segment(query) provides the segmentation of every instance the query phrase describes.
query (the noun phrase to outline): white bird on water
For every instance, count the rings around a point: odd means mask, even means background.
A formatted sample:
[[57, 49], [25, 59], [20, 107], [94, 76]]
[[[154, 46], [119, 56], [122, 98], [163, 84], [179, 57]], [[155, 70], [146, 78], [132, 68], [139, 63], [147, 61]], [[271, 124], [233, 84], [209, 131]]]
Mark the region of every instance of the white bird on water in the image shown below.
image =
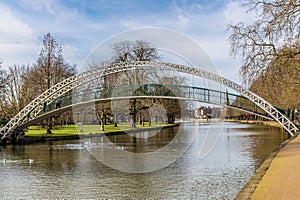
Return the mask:
[[29, 159], [29, 163], [31, 164], [35, 161], [33, 159]]
[[6, 163], [6, 159], [3, 159], [3, 163]]

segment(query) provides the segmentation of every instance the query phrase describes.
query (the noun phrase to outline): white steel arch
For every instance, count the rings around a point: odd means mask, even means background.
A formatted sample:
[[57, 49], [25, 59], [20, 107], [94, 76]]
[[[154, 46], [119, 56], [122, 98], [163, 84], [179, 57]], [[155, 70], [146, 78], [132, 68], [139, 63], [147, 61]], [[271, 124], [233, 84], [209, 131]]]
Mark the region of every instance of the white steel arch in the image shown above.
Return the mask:
[[177, 64], [162, 62], [140, 61], [135, 62], [125, 63], [117, 63], [97, 68], [95, 68], [68, 78], [55, 85], [40, 95], [25, 107], [0, 130], [1, 141], [8, 138], [16, 131], [18, 131], [18, 127], [30, 120], [34, 119], [43, 109], [44, 102], [48, 101], [52, 101], [64, 94], [71, 91], [82, 84], [89, 82], [103, 76], [110, 74], [137, 69], [139, 67], [153, 67], [159, 69], [167, 69], [176, 70], [176, 71], [194, 75], [208, 79], [224, 85], [236, 91], [257, 105], [270, 115], [275, 120], [292, 136], [297, 132], [298, 128], [283, 114], [268, 102], [254, 93], [243, 87], [227, 79], [215, 74], [193, 67]]

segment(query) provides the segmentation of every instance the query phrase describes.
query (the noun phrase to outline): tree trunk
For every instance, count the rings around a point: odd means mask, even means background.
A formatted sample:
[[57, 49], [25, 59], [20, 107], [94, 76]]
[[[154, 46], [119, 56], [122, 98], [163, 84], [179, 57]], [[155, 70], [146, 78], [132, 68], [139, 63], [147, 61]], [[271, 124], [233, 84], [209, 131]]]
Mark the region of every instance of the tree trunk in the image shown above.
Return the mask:
[[136, 128], [136, 115], [137, 114], [134, 113], [130, 114], [130, 128]]
[[136, 108], [136, 99], [134, 99], [132, 106], [132, 110], [130, 114], [130, 128], [136, 128], [136, 117], [137, 113]]
[[173, 113], [169, 114], [167, 114], [168, 122], [168, 124], [174, 124], [175, 120], [175, 117]]
[[101, 131], [104, 131], [106, 129], [104, 127], [105, 123], [105, 119], [102, 115], [101, 124]]
[[52, 126], [53, 128], [52, 122], [52, 118], [48, 118], [47, 121], [46, 126], [46, 130], [47, 130], [46, 134], [52, 134]]
[[139, 123], [141, 125], [142, 125], [144, 120], [143, 120], [141, 111], [140, 110]]
[[105, 119], [105, 118], [102, 112], [96, 112], [98, 120], [99, 120], [99, 125], [101, 125], [101, 131], [104, 131]]
[[117, 127], [118, 125], [117, 119], [117, 115], [114, 115], [114, 127]]

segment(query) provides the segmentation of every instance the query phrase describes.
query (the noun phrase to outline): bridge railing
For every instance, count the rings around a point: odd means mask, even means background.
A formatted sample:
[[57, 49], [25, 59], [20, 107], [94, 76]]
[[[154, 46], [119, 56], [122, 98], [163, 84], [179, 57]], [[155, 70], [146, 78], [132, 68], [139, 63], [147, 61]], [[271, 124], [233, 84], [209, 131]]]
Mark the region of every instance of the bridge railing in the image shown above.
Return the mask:
[[[157, 69], [170, 70], [174, 70], [178, 72], [193, 75], [214, 81], [234, 90], [259, 107], [278, 122], [292, 135], [296, 133], [298, 129], [290, 120], [267, 101], [243, 87], [227, 79], [215, 74], [193, 67], [177, 64], [162, 62], [141, 61], [125, 63], [116, 63], [102, 67], [92, 69], [64, 80], [43, 93], [25, 107], [1, 129], [0, 134], [1, 140], [8, 138], [27, 122], [36, 118], [45, 110], [50, 109], [57, 109], [57, 105], [62, 106], [53, 102], [57, 100], [62, 102], [62, 98], [72, 99], [72, 104], [76, 100], [76, 96], [68, 97], [64, 95], [79, 87], [80, 86], [105, 76], [112, 74], [134, 70], [144, 67], [151, 67]], [[205, 97], [202, 99], [210, 101], [209, 103], [222, 104], [222, 97], [213, 100], [214, 96], [212, 91], [206, 94], [207, 90], [201, 90], [197, 92], [196, 89], [190, 89], [194, 93], [188, 92], [185, 94], [177, 94], [176, 98], [180, 98], [180, 95], [184, 95], [181, 98], [191, 99], [191, 95], [200, 95], [202, 91]], [[225, 94], [226, 100], [224, 105], [235, 107], [241, 106], [244, 107], [244, 105], [238, 105], [230, 100], [233, 95]], [[83, 98], [92, 98], [87, 95]], [[111, 90], [107, 90], [107, 96]], [[243, 98], [239, 97], [243, 103]], [[224, 94], [216, 93], [222, 96]], [[69, 102], [66, 99], [66, 104]], [[83, 91], [80, 88], [79, 91]]]
[[203, 102], [219, 105], [229, 106], [256, 113], [263, 115], [267, 115], [264, 111], [260, 109], [253, 103], [244, 97], [239, 95], [205, 88], [182, 85], [168, 85], [158, 84], [148, 83], [150, 84], [134, 85], [103, 86], [72, 92], [74, 93], [67, 93], [60, 97], [60, 98], [44, 104], [43, 114], [44, 113], [67, 106], [74, 104], [78, 104], [84, 102], [102, 100], [107, 99], [111, 100], [124, 97], [129, 98], [149, 97], [150, 98], [169, 97], [178, 98]]

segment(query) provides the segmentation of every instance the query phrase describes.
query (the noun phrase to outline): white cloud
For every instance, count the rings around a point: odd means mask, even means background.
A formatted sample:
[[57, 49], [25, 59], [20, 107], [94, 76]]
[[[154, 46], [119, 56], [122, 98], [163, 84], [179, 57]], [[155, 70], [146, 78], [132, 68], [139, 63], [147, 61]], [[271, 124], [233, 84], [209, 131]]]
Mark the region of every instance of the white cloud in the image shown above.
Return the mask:
[[188, 25], [190, 21], [190, 19], [184, 15], [180, 14], [181, 15], [178, 15], [177, 19], [179, 23], [182, 27], [184, 27], [188, 26]]
[[67, 62], [71, 64], [81, 64], [81, 63], [83, 60], [85, 56], [85, 55], [76, 48], [74, 46], [68, 45], [62, 45], [63, 52], [62, 53], [65, 60]]
[[[22, 0], [19, 4], [29, 11], [24, 13], [18, 9], [15, 14], [7, 7], [0, 5], [1, 18], [0, 23], [1, 27], [9, 27], [11, 24], [11, 30], [0, 30], [0, 58], [4, 59], [4, 64], [11, 63], [21, 63], [34, 62], [37, 58], [41, 45], [41, 40], [43, 35], [50, 31], [63, 48], [63, 54], [67, 62], [79, 65], [92, 49], [98, 44], [111, 36], [120, 32], [139, 28], [150, 27], [161, 27], [181, 32], [194, 39], [202, 46], [220, 71], [225, 76], [232, 74], [229, 78], [235, 78], [238, 71], [237, 69], [240, 63], [229, 56], [229, 45], [227, 41], [226, 24], [230, 22], [244, 20], [245, 10], [239, 2], [235, 1], [231, 1], [223, 8], [213, 11], [207, 12], [203, 6], [199, 4], [193, 4], [171, 5], [171, 12], [153, 13], [142, 13], [137, 17], [133, 17], [132, 14], [117, 13], [115, 17], [111, 18], [103, 18], [95, 16], [91, 19], [88, 13], [77, 11], [69, 7], [61, 5], [61, 2], [54, 0], [38, 1]], [[5, 42], [11, 44], [5, 46]]]
[[25, 41], [30, 41], [34, 40], [34, 34], [32, 30], [27, 24], [23, 22], [13, 15], [13, 14], [9, 8], [0, 4], [0, 14], [1, 12], [0, 25], [1, 29], [0, 30], [0, 42], [1, 44], [6, 43], [10, 44], [13, 43], [22, 43]]
[[3, 66], [6, 67], [15, 64], [19, 65], [20, 64], [32, 64], [37, 59], [40, 47], [40, 46], [37, 45], [33, 43], [22, 43], [20, 44], [0, 44], [0, 57], [3, 61]]
[[56, 0], [42, 0], [38, 1], [26, 0], [20, 0], [19, 2], [22, 6], [24, 8], [34, 12], [45, 12], [53, 16], [56, 16], [62, 10], [60, 6], [58, 4]]
[[241, 22], [251, 22], [255, 21], [257, 17], [257, 13], [253, 11], [247, 11], [250, 9], [244, 5], [243, 4], [241, 1], [230, 1], [226, 6], [223, 12], [224, 18], [225, 16], [225, 22], [231, 24], [235, 24]]
[[29, 25], [25, 23], [13, 14], [10, 9], [6, 6], [0, 4], [0, 11], [1, 15], [0, 22], [0, 57], [4, 62], [4, 66], [15, 64], [26, 64], [32, 62], [35, 53], [33, 53], [37, 48], [36, 42], [37, 38], [36, 34], [34, 32]]
[[[89, 32], [84, 30], [85, 23], [80, 20], [81, 18], [77, 17], [76, 11], [68, 10], [53, 0], [39, 1], [23, 0], [18, 2], [25, 11], [15, 10], [11, 9], [15, 6], [11, 6], [0, 4], [0, 11], [1, 15], [0, 22], [0, 59], [3, 60], [3, 66], [9, 66], [15, 64], [31, 64], [36, 61], [41, 48], [43, 35], [50, 31], [58, 41], [57, 36], [64, 39], [72, 38], [73, 40], [80, 39], [89, 38], [85, 35]], [[82, 60], [81, 58], [77, 49], [78, 43], [69, 44], [62, 40], [57, 42], [64, 47], [63, 48], [63, 54], [65, 57], [67, 62], [74, 63], [78, 63]], [[96, 29], [96, 27], [90, 27], [87, 29]], [[62, 45], [61, 42], [65, 43]]]
[[[237, 82], [240, 82], [238, 75], [239, 68], [241, 64], [240, 60], [237, 60], [230, 56], [230, 48], [228, 40], [228, 34], [226, 31], [226, 26], [228, 22], [234, 20], [238, 21], [243, 20], [244, 12], [241, 8], [242, 5], [236, 2], [229, 2], [224, 8], [213, 12], [204, 12], [201, 5], [177, 6], [173, 6], [173, 12], [154, 17], [152, 16], [144, 16], [143, 20], [137, 19], [132, 20], [124, 19], [121, 24], [123, 26], [127, 29], [132, 29], [148, 27], [163, 27], [178, 31], [192, 38], [204, 49], [215, 65], [220, 75]], [[190, 52], [196, 58], [200, 56], [195, 52]], [[235, 14], [230, 15], [228, 14], [235, 11]], [[180, 41], [173, 40], [176, 43], [180, 43]], [[235, 9], [239, 10], [238, 14]]]

